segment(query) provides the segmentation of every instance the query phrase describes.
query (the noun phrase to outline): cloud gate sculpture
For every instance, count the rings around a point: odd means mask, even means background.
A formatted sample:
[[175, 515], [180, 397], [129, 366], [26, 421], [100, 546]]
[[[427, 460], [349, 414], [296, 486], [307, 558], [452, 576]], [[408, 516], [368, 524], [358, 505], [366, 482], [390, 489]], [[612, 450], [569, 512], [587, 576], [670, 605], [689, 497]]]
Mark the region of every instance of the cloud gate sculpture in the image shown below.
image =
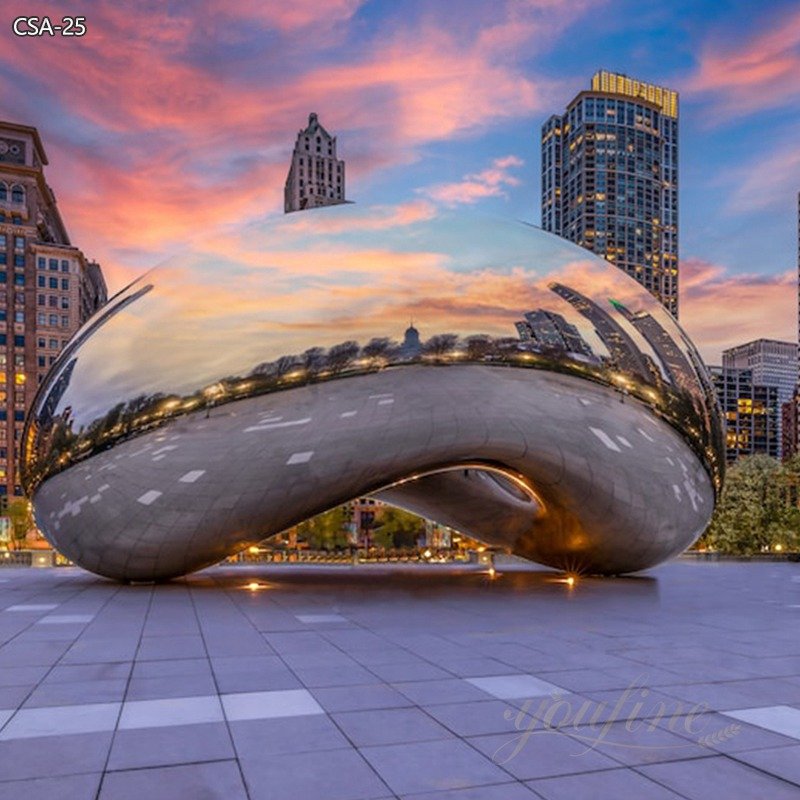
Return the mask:
[[722, 433], [716, 400], [699, 355], [677, 324], [639, 283], [587, 251], [521, 222], [431, 209], [425, 202], [401, 207], [336, 206], [283, 217], [206, 243], [147, 273], [113, 298], [73, 339], [45, 379], [27, 421], [22, 446], [24, 478], [38, 525], [55, 547], [84, 568], [113, 579], [142, 581], [172, 578], [199, 569], [344, 502], [367, 494], [461, 530], [470, 536], [552, 567], [607, 575], [641, 570], [680, 552], [701, 534], [712, 512], [723, 469]]

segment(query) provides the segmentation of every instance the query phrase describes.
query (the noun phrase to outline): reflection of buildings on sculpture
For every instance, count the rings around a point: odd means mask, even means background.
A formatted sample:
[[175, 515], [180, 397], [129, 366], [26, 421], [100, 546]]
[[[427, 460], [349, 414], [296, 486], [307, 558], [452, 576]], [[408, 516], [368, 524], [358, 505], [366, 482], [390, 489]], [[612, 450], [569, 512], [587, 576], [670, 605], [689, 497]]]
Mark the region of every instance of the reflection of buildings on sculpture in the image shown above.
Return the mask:
[[413, 359], [418, 357], [422, 351], [422, 347], [418, 330], [411, 324], [405, 331], [403, 343], [400, 348], [400, 358], [407, 359]]
[[[0, 342], [0, 495], [22, 495], [19, 465], [15, 453], [22, 436], [24, 420], [39, 385], [70, 339], [87, 319], [108, 300], [106, 286], [100, 266], [89, 260], [71, 241], [52, 192], [45, 179], [44, 168], [48, 162], [37, 128], [0, 121], [0, 293], [3, 321]], [[55, 400], [48, 400], [52, 409], [69, 381], [69, 371], [54, 388]]]
[[612, 299], [611, 303], [622, 315], [643, 337], [652, 347], [667, 374], [667, 378], [677, 387], [690, 392], [696, 384], [697, 379], [693, 368], [678, 344], [667, 331], [650, 313], [642, 311], [634, 314], [621, 303]]
[[[75, 341], [43, 384], [22, 440], [25, 481], [46, 536], [67, 556], [91, 571], [122, 580], [154, 580], [186, 574], [360, 497], [359, 525], [376, 543], [407, 547], [421, 535], [423, 524], [388, 509], [367, 526], [372, 498], [463, 531], [453, 542], [462, 545], [467, 537], [561, 569], [616, 574], [645, 568], [684, 549], [704, 529], [712, 512], [724, 455], [716, 403], [708, 403], [705, 387], [695, 386], [702, 415], [685, 395], [653, 384], [649, 371], [656, 351], [608, 299], [619, 296], [634, 310], [648, 309], [681, 346], [682, 334], [642, 290], [613, 267], [532, 226], [448, 213], [414, 222], [413, 247], [455, 268], [424, 283], [410, 281], [389, 306], [375, 291], [373, 271], [354, 269], [338, 289], [320, 253], [378, 247], [377, 266], [390, 273], [409, 248], [408, 227], [384, 229], [384, 211], [354, 210], [342, 205], [272, 221], [258, 234], [266, 249], [310, 265], [314, 300], [308, 308], [308, 281], [286, 280], [286, 274], [246, 261], [237, 266], [236, 290], [250, 302], [224, 307], [218, 324], [209, 325], [186, 295], [195, 277], [208, 292], [231, 288], [230, 270], [217, 270], [216, 253], [149, 272], [119, 295]], [[540, 308], [560, 315], [584, 337], [602, 365], [578, 361], [519, 340], [513, 323]], [[446, 301], [467, 272], [483, 281], [504, 274], [506, 264], [516, 264], [533, 300], [520, 307], [521, 293], [512, 294], [488, 315], [466, 315]], [[309, 540], [343, 547], [350, 517], [338, 511], [308, 528]], [[412, 327], [393, 342], [377, 322], [440, 304], [419, 332]], [[572, 331], [555, 316], [538, 320], [555, 324], [566, 342]], [[403, 345], [421, 357], [396, 360]], [[344, 296], [370, 299], [348, 308]], [[671, 487], [671, 492], [652, 492], [655, 484]]]
[[743, 456], [765, 454], [777, 458], [779, 454], [779, 415], [778, 392], [777, 387], [761, 385], [754, 383], [752, 370], [727, 367], [710, 366], [709, 370], [715, 385], [722, 410], [725, 427], [726, 451], [726, 461], [732, 462]]
[[345, 203], [345, 161], [337, 159], [336, 146], [336, 137], [332, 137], [319, 122], [317, 114], [310, 113], [307, 128], [299, 130], [288, 175], [286, 180], [284, 206], [285, 213], [317, 207]]
[[592, 300], [574, 289], [557, 282], [549, 283], [550, 289], [568, 302], [583, 316], [592, 323], [596, 333], [608, 349], [611, 362], [617, 370], [633, 373], [647, 380], [654, 378], [653, 372], [645, 357], [637, 347], [631, 338], [615, 320], [608, 313]]
[[453, 541], [453, 529], [430, 520], [425, 520], [425, 546], [432, 549], [448, 549], [452, 547]]
[[376, 516], [386, 504], [369, 497], [360, 497], [348, 503], [346, 507], [349, 515], [348, 532], [349, 544], [360, 547], [367, 547], [371, 544], [370, 539], [371, 530], [375, 527]]
[[590, 358], [594, 355], [591, 348], [581, 335], [576, 326], [572, 325], [560, 314], [542, 309], [538, 309], [524, 314], [524, 320], [514, 323], [522, 341], [531, 342], [542, 348], [566, 352], [574, 356]]

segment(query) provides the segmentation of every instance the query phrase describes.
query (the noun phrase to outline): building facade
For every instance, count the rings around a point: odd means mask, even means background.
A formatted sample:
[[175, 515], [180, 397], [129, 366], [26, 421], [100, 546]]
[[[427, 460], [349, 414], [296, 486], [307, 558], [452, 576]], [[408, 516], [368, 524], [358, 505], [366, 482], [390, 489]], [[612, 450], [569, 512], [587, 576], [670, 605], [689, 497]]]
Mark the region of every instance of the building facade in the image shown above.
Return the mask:
[[26, 413], [44, 376], [68, 341], [86, 319], [107, 301], [107, 290], [100, 265], [90, 261], [71, 243], [52, 191], [45, 181], [44, 168], [48, 162], [38, 131], [32, 127], [0, 121], [0, 495], [22, 495], [17, 455]]
[[[779, 407], [791, 401], [798, 379], [798, 347], [797, 343], [766, 339], [759, 339], [722, 351], [722, 367], [751, 370], [753, 382], [757, 385], [776, 387]], [[779, 455], [783, 452], [782, 415], [779, 415]]]
[[299, 130], [292, 157], [291, 164], [285, 185], [284, 206], [285, 213], [323, 206], [345, 203], [345, 162], [337, 158], [337, 146], [336, 137], [332, 137], [321, 124], [316, 113], [310, 113], [307, 128]]
[[762, 385], [755, 381], [752, 370], [725, 366], [710, 366], [709, 370], [719, 399], [725, 423], [726, 460], [730, 463], [744, 456], [763, 454], [778, 458], [780, 454], [780, 423], [781, 409], [778, 398], [778, 387], [770, 385]]
[[599, 254], [633, 277], [659, 299], [675, 318], [678, 314], [678, 92], [602, 70], [593, 76], [590, 90], [580, 92], [568, 105], [564, 114], [551, 116], [541, 128], [542, 193], [541, 197], [542, 227]]

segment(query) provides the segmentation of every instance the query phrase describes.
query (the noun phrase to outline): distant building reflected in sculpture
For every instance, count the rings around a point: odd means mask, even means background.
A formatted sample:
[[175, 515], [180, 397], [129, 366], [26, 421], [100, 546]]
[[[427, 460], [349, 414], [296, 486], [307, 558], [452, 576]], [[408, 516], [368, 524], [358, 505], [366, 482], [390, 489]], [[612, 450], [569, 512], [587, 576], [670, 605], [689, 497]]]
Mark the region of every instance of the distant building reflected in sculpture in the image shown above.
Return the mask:
[[581, 335], [576, 326], [567, 322], [564, 317], [560, 314], [542, 309], [526, 313], [524, 321], [515, 323], [522, 341], [529, 341], [534, 343], [545, 350], [550, 349], [559, 350], [577, 356], [584, 356], [590, 359], [593, 355], [591, 348]]
[[551, 290], [571, 304], [579, 313], [592, 323], [595, 331], [608, 349], [612, 364], [615, 368], [632, 373], [646, 379], [651, 375], [642, 353], [622, 327], [599, 304], [572, 288], [556, 282], [550, 284]]

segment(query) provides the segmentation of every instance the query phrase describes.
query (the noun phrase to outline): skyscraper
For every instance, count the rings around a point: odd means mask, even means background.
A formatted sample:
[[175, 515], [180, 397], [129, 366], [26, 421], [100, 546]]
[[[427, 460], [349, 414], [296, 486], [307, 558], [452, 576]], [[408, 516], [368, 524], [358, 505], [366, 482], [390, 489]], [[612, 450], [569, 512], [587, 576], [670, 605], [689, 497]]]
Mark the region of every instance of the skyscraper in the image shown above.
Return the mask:
[[593, 76], [590, 90], [580, 92], [568, 105], [564, 114], [551, 116], [542, 127], [542, 227], [601, 255], [631, 275], [660, 300], [674, 316], [678, 316], [678, 93], [668, 89], [602, 70]]
[[732, 462], [743, 456], [763, 454], [778, 458], [780, 450], [779, 422], [781, 417], [777, 386], [761, 385], [755, 380], [751, 369], [722, 366], [710, 366], [709, 370], [716, 389], [724, 417], [726, 438], [726, 460]]
[[[781, 440], [783, 460], [787, 460], [800, 452], [800, 387], [796, 386], [790, 400], [783, 403], [781, 416], [782, 434]], [[798, 344], [800, 344], [800, 191], [797, 198], [797, 269], [798, 315], [797, 319], [798, 327]], [[800, 346], [798, 347], [797, 354], [800, 361]], [[799, 362], [797, 375], [800, 376], [800, 364]]]
[[[722, 366], [728, 368], [749, 369], [752, 373], [753, 384], [763, 386], [774, 386], [777, 390], [779, 409], [792, 398], [798, 379], [798, 347], [797, 343], [766, 339], [759, 339], [722, 351]], [[782, 416], [779, 412], [779, 440], [782, 449]]]
[[310, 113], [307, 128], [299, 130], [292, 157], [291, 163], [285, 186], [284, 209], [286, 213], [315, 207], [345, 203], [345, 162], [336, 158], [336, 137], [332, 137], [321, 124], [316, 113]]
[[0, 121], [0, 495], [21, 495], [17, 454], [25, 416], [40, 382], [67, 342], [85, 320], [107, 300], [107, 292], [102, 270], [71, 243], [52, 191], [45, 181], [44, 167], [48, 162], [37, 128]]

